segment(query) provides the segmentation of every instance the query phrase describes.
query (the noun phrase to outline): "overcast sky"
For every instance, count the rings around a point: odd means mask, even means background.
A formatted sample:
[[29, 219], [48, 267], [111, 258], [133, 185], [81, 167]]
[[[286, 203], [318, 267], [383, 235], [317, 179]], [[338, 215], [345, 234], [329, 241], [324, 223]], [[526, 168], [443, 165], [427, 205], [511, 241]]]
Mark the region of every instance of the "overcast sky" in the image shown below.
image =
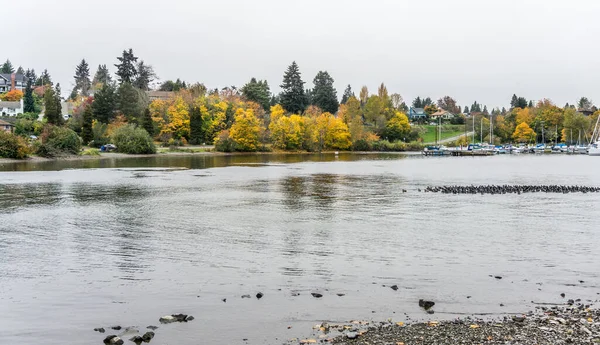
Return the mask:
[[592, 0], [369, 0], [305, 0], [301, 1], [267, 0], [190, 1], [178, 0], [104, 0], [100, 1], [64, 0], [2, 1], [0, 10], [3, 14], [3, 42], [0, 59], [9, 58], [15, 66], [34, 68], [38, 74], [46, 67], [67, 95], [72, 87], [75, 66], [83, 57], [90, 63], [92, 76], [98, 64], [107, 64], [113, 73], [117, 56], [126, 48], [133, 48], [135, 54], [153, 66], [161, 80], [181, 78], [188, 82], [200, 81], [210, 88], [232, 85], [241, 86], [252, 77], [267, 79], [273, 91], [279, 92], [283, 72], [293, 60], [297, 61], [307, 85], [312, 87], [312, 79], [319, 70], [327, 70], [333, 77], [340, 97], [346, 85], [350, 83], [356, 94], [364, 84], [374, 94], [381, 81], [386, 84], [390, 93], [400, 93], [408, 103], [416, 96], [439, 98], [445, 95], [453, 96], [463, 107], [475, 100], [490, 107], [507, 106], [513, 93], [531, 99], [550, 98], [561, 107], [566, 102], [573, 103], [583, 95], [600, 103], [600, 47], [597, 41], [600, 34], [600, 1]]

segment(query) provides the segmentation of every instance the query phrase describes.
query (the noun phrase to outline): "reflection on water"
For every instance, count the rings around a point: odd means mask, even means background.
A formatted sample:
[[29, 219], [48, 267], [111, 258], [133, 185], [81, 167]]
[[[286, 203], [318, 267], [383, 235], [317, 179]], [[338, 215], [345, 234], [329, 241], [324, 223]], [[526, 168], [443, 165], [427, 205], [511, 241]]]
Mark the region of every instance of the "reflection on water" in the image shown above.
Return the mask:
[[[7, 343], [63, 344], [66, 333], [86, 344], [103, 340], [89, 329], [114, 323], [148, 325], [167, 312], [193, 313], [201, 327], [161, 328], [156, 340], [165, 343], [196, 344], [199, 336], [207, 343], [238, 343], [247, 336], [259, 344], [278, 343], [291, 335], [285, 331], [292, 322], [400, 317], [404, 312], [425, 318], [414, 301], [424, 297], [436, 300], [436, 316], [486, 312], [497, 313], [526, 311], [532, 300], [555, 302], [562, 291], [582, 299], [595, 298], [600, 279], [594, 254], [600, 243], [596, 223], [600, 210], [588, 207], [600, 202], [599, 194], [537, 195], [446, 195], [418, 192], [427, 185], [508, 183], [569, 184], [594, 185], [600, 161], [581, 157], [495, 157], [491, 159], [440, 159], [406, 158], [396, 155], [339, 155], [324, 155], [155, 157], [138, 159], [46, 163], [42, 171], [0, 173], [0, 310], [11, 311], [0, 317], [0, 332]], [[262, 301], [240, 299], [241, 294], [266, 293]], [[323, 300], [309, 298], [311, 290], [325, 293]], [[201, 170], [148, 169], [152, 167], [182, 167]], [[66, 170], [88, 164], [100, 169]], [[58, 322], [78, 314], [77, 323]], [[399, 284], [399, 292], [381, 286]], [[507, 277], [501, 281], [489, 278], [489, 274]], [[269, 339], [264, 338], [263, 326], [269, 328]], [[347, 294], [339, 300], [337, 292]]]

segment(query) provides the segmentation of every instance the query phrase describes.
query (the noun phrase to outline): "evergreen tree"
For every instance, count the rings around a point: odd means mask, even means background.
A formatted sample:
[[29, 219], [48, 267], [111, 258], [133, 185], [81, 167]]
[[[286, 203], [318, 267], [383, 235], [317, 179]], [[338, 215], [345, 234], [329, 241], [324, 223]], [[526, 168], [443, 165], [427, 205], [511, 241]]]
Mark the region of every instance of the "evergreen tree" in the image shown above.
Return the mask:
[[201, 112], [198, 106], [191, 107], [189, 112], [190, 118], [190, 143], [194, 145], [198, 145], [203, 143], [204, 139], [203, 122]]
[[351, 86], [349, 83], [346, 88], [342, 97], [341, 104], [346, 104], [350, 97], [354, 96], [354, 94], [352, 91]]
[[48, 85], [52, 86], [53, 84], [51, 77], [47, 70], [48, 69], [45, 69], [36, 81], [35, 85], [38, 86], [43, 86]]
[[489, 115], [489, 113], [486, 105], [484, 105], [483, 112], [484, 115]]
[[94, 102], [92, 103], [93, 117], [100, 122], [107, 124], [114, 118], [114, 114], [116, 106], [116, 91], [114, 85], [111, 83], [104, 83], [100, 89], [95, 92], [94, 98]]
[[304, 83], [301, 78], [301, 74], [298, 66], [295, 61], [288, 67], [283, 78], [283, 82], [280, 86], [283, 90], [280, 96], [281, 104], [286, 111], [293, 113], [302, 113], [308, 105], [304, 87]]
[[314, 85], [315, 85], [312, 91], [311, 100], [312, 100], [311, 104], [315, 105], [320, 108], [325, 112], [328, 112], [332, 114], [336, 113], [339, 107], [337, 96], [337, 92], [333, 85], [334, 80], [327, 71], [319, 71], [315, 77], [313, 81]]
[[264, 81], [262, 80], [258, 81], [254, 78], [251, 78], [250, 82], [244, 85], [241, 89], [243, 97], [249, 101], [255, 102], [263, 107], [267, 111], [269, 110], [271, 97], [270, 90], [269, 86], [266, 80]]
[[525, 108], [528, 106], [528, 102], [527, 102], [526, 98], [522, 97], [518, 97], [516, 105], [516, 107], [524, 109]]
[[517, 98], [516, 94], [513, 94], [512, 98], [510, 103], [511, 109], [514, 108], [518, 107], [518, 96]]
[[305, 89], [305, 96], [307, 106], [312, 104], [312, 94], [313, 90], [311, 89]]
[[529, 109], [530, 108], [533, 108], [533, 103], [531, 99], [528, 104]]
[[76, 100], [78, 95], [77, 88], [73, 88], [72, 92], [70, 94], [68, 99], [74, 101]]
[[82, 96], [87, 97], [89, 96], [89, 91], [91, 87], [89, 65], [83, 58], [79, 65], [77, 65], [74, 78], [75, 80], [75, 92], [80, 91]]
[[123, 83], [127, 83], [131, 84], [135, 79], [137, 75], [136, 64], [138, 58], [133, 54], [133, 50], [130, 48], [128, 51], [126, 50], [123, 51], [122, 56], [117, 57], [120, 63], [113, 65], [118, 68], [116, 73], [120, 82]]
[[104, 65], [100, 64], [102, 65], [99, 65], [93, 79], [93, 83], [94, 85], [99, 83], [104, 84], [112, 83], [112, 79], [109, 72], [107, 67], [104, 63]]
[[24, 96], [24, 112], [27, 113], [31, 113], [35, 112], [35, 101], [33, 95], [32, 84], [32, 80], [28, 77]]
[[507, 113], [507, 111], [504, 106], [501, 111], [502, 116], [503, 115]]
[[130, 83], [124, 82], [119, 86], [118, 93], [118, 107], [121, 113], [127, 118], [128, 122], [134, 123], [138, 123], [140, 116], [140, 95], [137, 89], [133, 87]]
[[423, 103], [420, 97], [418, 96], [413, 100], [412, 105], [412, 107], [415, 108], [424, 108]]
[[54, 89], [50, 87], [46, 87], [44, 95], [44, 115], [48, 123], [56, 125], [60, 124], [60, 115], [59, 110], [57, 106], [56, 99], [56, 95]]
[[274, 106], [280, 103], [280, 99], [279, 95], [277, 95], [273, 94], [270, 101], [270, 106]]
[[82, 121], [81, 137], [84, 145], [88, 144], [94, 139], [92, 127], [93, 118], [93, 114], [92, 105], [86, 105], [83, 114]]
[[150, 83], [157, 77], [151, 65], [146, 65], [142, 59], [137, 65], [137, 76], [133, 84], [135, 87], [145, 91], [149, 90]]
[[62, 106], [62, 101], [61, 88], [60, 83], [57, 83], [55, 89], [55, 99], [56, 107], [58, 111], [58, 120], [55, 124], [59, 125], [63, 123]]
[[16, 74], [23, 75], [24, 75], [24, 69], [20, 66], [19, 66], [16, 72]]
[[32, 85], [36, 83], [37, 77], [34, 69], [27, 69], [25, 73], [25, 76], [29, 82], [30, 80]]
[[593, 104], [587, 97], [581, 97], [577, 104], [578, 108], [582, 110], [589, 110], [592, 108]]
[[0, 68], [0, 73], [9, 74], [11, 74], [15, 72], [14, 68], [11, 62], [7, 59], [4, 63]]
[[424, 106], [422, 107], [430, 106], [428, 105], [433, 105], [433, 102], [431, 98], [430, 97], [426, 97], [428, 98], [423, 99], [422, 105]]
[[470, 113], [469, 112], [469, 108], [466, 106], [465, 105], [463, 113], [466, 114]]
[[142, 126], [150, 136], [154, 137], [154, 125], [152, 117], [149, 108], [145, 108], [142, 120]]

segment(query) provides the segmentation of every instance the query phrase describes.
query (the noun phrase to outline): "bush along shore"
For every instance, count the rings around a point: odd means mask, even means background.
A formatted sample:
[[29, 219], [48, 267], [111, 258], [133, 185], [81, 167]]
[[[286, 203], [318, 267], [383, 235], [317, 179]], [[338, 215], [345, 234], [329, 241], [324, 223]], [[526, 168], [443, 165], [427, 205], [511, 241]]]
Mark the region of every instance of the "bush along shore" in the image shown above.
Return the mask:
[[469, 317], [446, 321], [434, 321], [410, 323], [388, 321], [384, 322], [353, 321], [342, 324], [323, 323], [315, 326], [314, 338], [300, 339], [292, 339], [287, 343], [294, 344], [327, 343], [337, 344], [404, 345], [442, 345], [469, 344], [508, 345], [549, 345], [572, 344], [600, 344], [600, 309], [570, 300], [568, 305], [554, 306], [550, 307], [540, 306], [526, 314], [509, 316], [494, 320], [486, 320]]

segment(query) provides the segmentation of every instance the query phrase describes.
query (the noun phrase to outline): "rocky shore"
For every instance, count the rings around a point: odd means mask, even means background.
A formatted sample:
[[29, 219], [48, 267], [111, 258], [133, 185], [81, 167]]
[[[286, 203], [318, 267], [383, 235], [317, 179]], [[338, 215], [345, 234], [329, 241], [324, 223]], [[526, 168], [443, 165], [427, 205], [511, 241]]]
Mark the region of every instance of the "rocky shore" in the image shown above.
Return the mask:
[[448, 345], [452, 344], [523, 345], [596, 344], [600, 344], [600, 310], [584, 304], [579, 303], [565, 306], [539, 307], [527, 314], [515, 316], [509, 316], [494, 320], [484, 320], [469, 317], [450, 321], [433, 321], [413, 323], [394, 322], [390, 321], [377, 323], [354, 321], [344, 324], [330, 324], [324, 323], [316, 327], [318, 330], [315, 338], [299, 339], [291, 342], [303, 344], [324, 343], [351, 345], [355, 344], [386, 345]]

